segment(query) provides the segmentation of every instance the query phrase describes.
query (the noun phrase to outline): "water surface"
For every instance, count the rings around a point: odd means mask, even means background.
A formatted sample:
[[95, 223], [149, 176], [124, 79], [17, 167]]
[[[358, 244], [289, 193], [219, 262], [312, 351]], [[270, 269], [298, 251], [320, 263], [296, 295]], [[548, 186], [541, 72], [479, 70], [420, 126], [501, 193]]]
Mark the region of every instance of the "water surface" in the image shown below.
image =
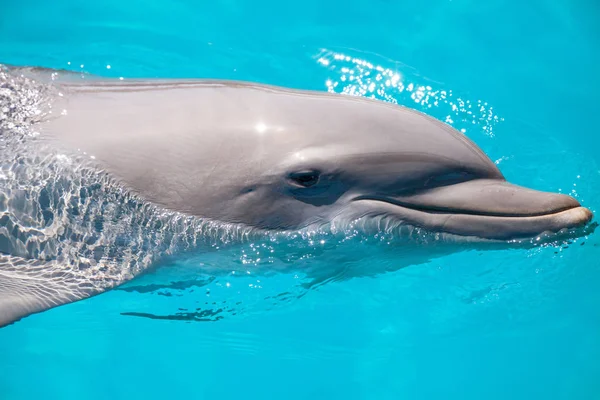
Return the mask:
[[[597, 234], [559, 246], [497, 251], [462, 251], [403, 268], [407, 260], [378, 240], [324, 251], [313, 245], [291, 251], [286, 246], [273, 248], [277, 257], [337, 269], [335, 278], [309, 290], [302, 274], [288, 272], [264, 276], [254, 272], [270, 249], [248, 246], [229, 251], [215, 252], [191, 267], [175, 260], [170, 268], [128, 284], [125, 288], [29, 317], [0, 331], [0, 399], [210, 398], [437, 399], [599, 399], [600, 353], [599, 241]], [[596, 113], [600, 79], [596, 71], [599, 59], [598, 3], [591, 1], [486, 1], [448, 0], [423, 3], [403, 1], [279, 3], [265, 0], [210, 3], [153, 1], [51, 2], [28, 0], [0, 5], [0, 62], [77, 70], [113, 77], [196, 77], [242, 79], [294, 87], [376, 97], [417, 108], [464, 131], [497, 163], [508, 180], [521, 185], [571, 194], [597, 214], [600, 174]], [[349, 265], [364, 276], [350, 280]], [[220, 275], [212, 274], [213, 267], [232, 270]]]

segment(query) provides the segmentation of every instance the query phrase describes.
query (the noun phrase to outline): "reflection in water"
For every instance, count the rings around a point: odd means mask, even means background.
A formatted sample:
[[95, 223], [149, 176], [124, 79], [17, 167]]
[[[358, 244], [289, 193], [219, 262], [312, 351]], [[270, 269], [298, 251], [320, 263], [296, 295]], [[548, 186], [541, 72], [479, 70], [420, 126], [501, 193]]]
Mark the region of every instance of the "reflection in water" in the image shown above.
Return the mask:
[[[358, 235], [344, 240], [331, 236], [317, 241], [300, 238], [263, 242], [253, 242], [229, 247], [221, 251], [191, 255], [186, 258], [180, 256], [149, 273], [125, 284], [116, 290], [135, 294], [130, 305], [126, 300], [122, 304], [124, 314], [151, 318], [193, 321], [217, 321], [230, 315], [248, 316], [288, 306], [312, 292], [319, 291], [326, 285], [355, 278], [375, 277], [387, 273], [397, 273], [410, 265], [409, 270], [420, 265], [435, 270], [445, 263], [445, 257], [468, 252], [471, 256], [482, 255], [502, 249], [504, 245], [488, 243], [432, 243], [428, 246], [415, 246], [384, 241], [368, 235]], [[501, 274], [502, 267], [479, 280], [472, 280], [469, 288], [457, 283], [456, 298], [464, 303], [481, 302], [502, 291], [513, 290], [514, 282], [504, 282], [502, 277], [496, 280], [495, 274]], [[544, 257], [561, 257], [560, 253], [574, 243], [585, 244], [585, 238], [573, 239], [567, 235], [539, 246], [535, 240], [522, 243], [512, 248], [510, 254], [517, 259], [538, 255]], [[596, 226], [592, 225], [587, 228], [586, 234], [592, 233]], [[264, 257], [258, 249], [262, 249], [270, 255]], [[417, 268], [419, 274], [425, 273], [423, 268]]]
[[[179, 308], [180, 312], [178, 312], [173, 315], [157, 315], [148, 313], [130, 312], [124, 312], [120, 315], [129, 316], [142, 317], [152, 319], [197, 322], [211, 322], [218, 321], [224, 317], [219, 314], [224, 310], [220, 308], [215, 310], [210, 309], [204, 310], [198, 308], [196, 312], [185, 312], [185, 309]], [[230, 314], [235, 316], [235, 311]]]

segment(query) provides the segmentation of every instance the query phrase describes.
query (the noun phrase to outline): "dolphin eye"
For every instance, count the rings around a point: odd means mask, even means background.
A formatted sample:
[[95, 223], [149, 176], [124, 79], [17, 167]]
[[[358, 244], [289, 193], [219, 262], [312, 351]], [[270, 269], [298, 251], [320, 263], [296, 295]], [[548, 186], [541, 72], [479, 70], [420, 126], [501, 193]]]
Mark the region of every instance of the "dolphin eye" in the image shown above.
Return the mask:
[[310, 171], [302, 171], [291, 173], [289, 177], [294, 184], [304, 187], [310, 187], [318, 183], [320, 175], [319, 171], [308, 170]]

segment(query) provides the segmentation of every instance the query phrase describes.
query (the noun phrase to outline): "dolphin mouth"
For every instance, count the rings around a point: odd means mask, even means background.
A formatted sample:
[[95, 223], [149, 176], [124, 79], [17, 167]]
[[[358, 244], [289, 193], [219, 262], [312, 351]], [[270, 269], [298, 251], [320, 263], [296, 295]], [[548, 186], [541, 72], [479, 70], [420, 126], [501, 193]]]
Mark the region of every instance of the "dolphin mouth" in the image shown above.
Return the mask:
[[547, 232], [556, 233], [565, 229], [583, 227], [592, 220], [594, 214], [575, 199], [567, 195], [538, 191], [518, 186], [505, 181], [480, 179], [414, 192], [391, 196], [387, 195], [358, 196], [353, 200], [362, 207], [361, 214], [382, 214], [396, 217], [409, 223], [431, 231], [444, 232], [462, 236], [471, 236], [494, 240], [506, 240], [530, 238]]

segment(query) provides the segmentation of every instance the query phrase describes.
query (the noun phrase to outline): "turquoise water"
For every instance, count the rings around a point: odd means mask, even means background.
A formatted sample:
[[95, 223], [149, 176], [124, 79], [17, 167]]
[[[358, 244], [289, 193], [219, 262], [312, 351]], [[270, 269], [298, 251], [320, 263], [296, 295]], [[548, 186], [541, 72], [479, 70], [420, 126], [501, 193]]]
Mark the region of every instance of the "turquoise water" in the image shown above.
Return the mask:
[[[287, 270], [266, 276], [260, 273], [262, 246], [210, 253], [196, 268], [178, 263], [109, 293], [32, 316], [0, 330], [0, 399], [207, 398], [318, 399], [600, 399], [600, 273], [599, 268], [600, 240], [597, 233], [560, 246], [496, 251], [464, 251], [432, 256], [423, 263], [373, 242], [320, 250], [298, 247], [291, 258], [285, 246], [273, 249], [278, 260], [293, 258], [297, 264], [338, 271], [335, 278], [309, 290], [301, 273]], [[251, 80], [300, 88], [360, 94], [412, 106], [462, 129], [497, 163], [508, 180], [528, 187], [571, 194], [598, 214], [600, 178], [597, 96], [600, 91], [600, 35], [598, 3], [591, 1], [470, 1], [454, 0], [422, 2], [316, 2], [226, 1], [218, 3], [149, 1], [55, 2], [24, 0], [0, 5], [0, 62], [79, 70], [114, 77], [201, 77]], [[214, 275], [214, 266], [238, 272]]]

